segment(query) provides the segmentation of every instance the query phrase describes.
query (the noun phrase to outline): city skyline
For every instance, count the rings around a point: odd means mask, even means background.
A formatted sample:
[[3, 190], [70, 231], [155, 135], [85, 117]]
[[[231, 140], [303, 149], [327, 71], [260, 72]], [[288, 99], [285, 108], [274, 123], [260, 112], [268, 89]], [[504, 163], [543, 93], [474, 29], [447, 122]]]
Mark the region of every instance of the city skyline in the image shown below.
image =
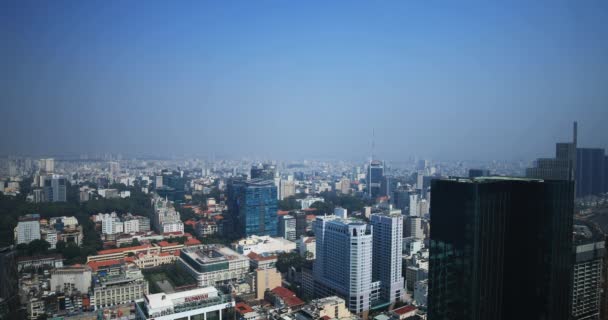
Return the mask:
[[150, 154], [215, 154], [219, 157], [255, 156], [284, 159], [321, 158], [362, 159], [362, 154], [370, 154], [372, 132], [375, 128], [376, 154], [383, 159], [397, 160], [415, 156], [439, 159], [531, 159], [552, 153], [551, 142], [568, 138], [570, 122], [577, 120], [580, 126], [580, 147], [608, 147], [603, 137], [607, 136], [608, 96], [602, 85], [608, 81], [608, 26], [608, 6], [599, 0], [572, 6], [566, 3], [476, 4], [423, 5], [399, 2], [377, 4], [209, 3], [187, 2], [177, 8], [156, 1], [145, 4], [110, 2], [63, 2], [43, 3], [6, 1], [0, 4], [0, 36], [6, 49], [0, 60], [0, 81], [7, 94], [0, 97], [6, 134], [0, 141], [0, 150], [7, 154], [125, 153]]

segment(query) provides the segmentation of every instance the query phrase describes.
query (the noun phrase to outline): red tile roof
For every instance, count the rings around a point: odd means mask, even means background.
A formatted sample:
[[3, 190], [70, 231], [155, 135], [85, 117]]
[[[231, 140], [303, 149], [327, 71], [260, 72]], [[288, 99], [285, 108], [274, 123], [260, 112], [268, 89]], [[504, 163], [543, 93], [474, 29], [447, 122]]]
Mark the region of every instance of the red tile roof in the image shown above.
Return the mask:
[[136, 246], [120, 248], [103, 250], [99, 251], [98, 254], [99, 255], [109, 254], [120, 253], [128, 251], [142, 250], [147, 249], [151, 247], [150, 245], [139, 245], [141, 246]]
[[112, 259], [114, 260], [100, 261], [92, 261], [87, 263], [87, 265], [91, 267], [93, 271], [97, 272], [100, 267], [110, 266], [118, 264], [123, 264], [125, 260], [121, 259]]
[[240, 314], [243, 315], [247, 313], [255, 311], [250, 307], [250, 306], [242, 302], [240, 302], [235, 305], [235, 307], [236, 311]]
[[184, 245], [189, 246], [200, 245], [201, 243], [198, 239], [194, 238], [191, 238], [187, 240], [184, 244]]
[[161, 247], [178, 246], [181, 244], [177, 242], [169, 242], [164, 240], [157, 243]]
[[293, 292], [286, 288], [282, 287], [277, 287], [271, 290], [271, 291], [278, 296], [290, 307], [292, 307], [304, 305], [304, 301], [303, 301], [299, 298]]
[[393, 312], [399, 315], [402, 315], [416, 310], [417, 309], [416, 307], [411, 305], [407, 305], [393, 310]]
[[253, 260], [260, 261], [275, 260], [279, 258], [275, 255], [271, 255], [263, 256], [258, 254], [254, 252], [250, 252], [247, 256], [251, 259]]

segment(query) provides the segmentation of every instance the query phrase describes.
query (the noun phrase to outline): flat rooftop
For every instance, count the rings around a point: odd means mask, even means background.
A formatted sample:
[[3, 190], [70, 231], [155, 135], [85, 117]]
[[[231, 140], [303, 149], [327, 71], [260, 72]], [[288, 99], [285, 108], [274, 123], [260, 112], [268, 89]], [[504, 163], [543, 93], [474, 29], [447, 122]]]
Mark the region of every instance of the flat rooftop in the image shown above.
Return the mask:
[[153, 309], [174, 307], [175, 303], [173, 302], [176, 300], [183, 300], [187, 298], [201, 296], [207, 296], [211, 298], [218, 296], [218, 290], [214, 287], [205, 287], [191, 290], [172, 293], [168, 294], [164, 293], [151, 294], [146, 296], [146, 299], [149, 307]]
[[213, 246], [206, 246], [199, 248], [190, 248], [182, 249], [182, 253], [187, 255], [194, 260], [202, 264], [208, 264], [243, 259], [247, 259], [246, 257], [236, 252], [229, 248], [224, 246], [215, 245]]

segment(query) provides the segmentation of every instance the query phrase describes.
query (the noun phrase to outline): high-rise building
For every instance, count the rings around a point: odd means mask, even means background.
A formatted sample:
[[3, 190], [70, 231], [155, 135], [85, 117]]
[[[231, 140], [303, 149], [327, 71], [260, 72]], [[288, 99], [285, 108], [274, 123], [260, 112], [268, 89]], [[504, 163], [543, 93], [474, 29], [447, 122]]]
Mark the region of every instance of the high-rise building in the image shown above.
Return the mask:
[[433, 221], [430, 237], [430, 246], [428, 292], [428, 320], [447, 319], [453, 320], [468, 319], [569, 319], [571, 309], [572, 249], [572, 223], [574, 184], [570, 181], [547, 181], [531, 179], [494, 177], [490, 178], [460, 178], [433, 180], [432, 217]]
[[405, 217], [405, 224], [403, 236], [407, 238], [424, 239], [424, 234], [422, 226], [422, 220], [420, 217], [414, 216], [408, 216], [410, 217]]
[[576, 197], [584, 197], [590, 195], [598, 195], [604, 192], [605, 188], [604, 184], [607, 183], [604, 181], [605, 175], [605, 153], [604, 149], [596, 148], [577, 148], [576, 156], [577, 154], [576, 183]]
[[490, 176], [490, 171], [486, 169], [469, 169], [469, 178], [482, 177], [486, 176]]
[[17, 251], [15, 251], [12, 246], [0, 248], [0, 274], [0, 319], [18, 319], [19, 317], [17, 313], [19, 306], [19, 296], [17, 264]]
[[280, 215], [279, 218], [278, 235], [283, 238], [292, 241], [296, 241], [296, 220], [294, 216], [290, 215]]
[[565, 180], [574, 181], [576, 176], [577, 160], [577, 122], [574, 122], [573, 127], [573, 141], [568, 143], [556, 143], [556, 158], [541, 158], [537, 159], [534, 167], [526, 169], [526, 177], [531, 178], [550, 180]]
[[295, 181], [284, 180], [280, 180], [280, 189], [279, 199], [282, 200], [290, 196], [296, 195], [295, 194]]
[[404, 279], [402, 275], [402, 250], [403, 228], [403, 219], [400, 210], [392, 210], [391, 212], [380, 214], [372, 214], [371, 219], [371, 224], [373, 228], [373, 248], [372, 281], [380, 281], [381, 292], [381, 301], [393, 303], [401, 301], [404, 291]]
[[345, 299], [348, 309], [355, 313], [362, 313], [370, 309], [372, 289], [372, 258], [373, 238], [371, 226], [357, 220], [346, 220], [338, 218], [333, 216], [317, 217], [314, 223], [314, 227], [316, 238], [316, 259], [314, 265], [315, 294], [320, 297], [336, 294]]
[[27, 244], [34, 240], [41, 239], [40, 222], [40, 214], [29, 214], [19, 218], [19, 221], [15, 230], [15, 244]]
[[67, 180], [63, 176], [52, 174], [54, 175], [44, 176], [43, 188], [45, 201], [50, 202], [66, 202], [67, 196]]
[[605, 238], [602, 232], [594, 229], [592, 226], [577, 223], [574, 227], [574, 263], [572, 285], [573, 289], [572, 296], [572, 319], [576, 320], [589, 319], [600, 319], [600, 302], [602, 291], [602, 271], [604, 267], [603, 260], [606, 254], [605, 245]]
[[419, 211], [420, 207], [419, 205], [420, 197], [418, 193], [411, 193], [409, 196], [409, 206], [408, 215], [412, 217], [416, 216], [420, 216], [421, 213]]
[[369, 163], [367, 175], [366, 179], [368, 186], [368, 196], [372, 198], [376, 198], [376, 197], [380, 196], [381, 192], [382, 181], [384, 180], [384, 164], [380, 161], [374, 160]]
[[109, 162], [109, 170], [110, 176], [112, 179], [116, 179], [119, 176], [120, 172], [120, 166], [119, 162]]
[[53, 158], [48, 158], [44, 159], [40, 159], [39, 161], [39, 164], [40, 172], [46, 174], [53, 173], [54, 171], [55, 164]]
[[294, 215], [296, 220], [296, 239], [298, 239], [306, 234], [308, 223], [306, 217], [306, 213], [301, 211], [296, 211]]
[[394, 207], [403, 211], [404, 212], [409, 208], [410, 194], [411, 193], [407, 190], [403, 189], [398, 189], [393, 191], [393, 196], [392, 194], [391, 202], [394, 206]]
[[253, 179], [274, 180], [276, 173], [276, 166], [271, 164], [265, 163], [267, 164], [260, 164], [252, 166], [251, 171], [251, 179]]
[[241, 234], [245, 236], [258, 235], [262, 235], [277, 236], [277, 229], [278, 225], [277, 212], [278, 207], [277, 200], [277, 189], [272, 180], [255, 179], [245, 182], [243, 187], [239, 188], [240, 192], [237, 202], [239, 211], [240, 229]]
[[179, 212], [176, 211], [172, 204], [168, 200], [160, 198], [156, 198], [154, 201], [155, 212], [153, 218], [154, 227], [158, 233], [163, 234], [163, 233], [184, 232], [184, 226], [182, 221], [181, 221]]

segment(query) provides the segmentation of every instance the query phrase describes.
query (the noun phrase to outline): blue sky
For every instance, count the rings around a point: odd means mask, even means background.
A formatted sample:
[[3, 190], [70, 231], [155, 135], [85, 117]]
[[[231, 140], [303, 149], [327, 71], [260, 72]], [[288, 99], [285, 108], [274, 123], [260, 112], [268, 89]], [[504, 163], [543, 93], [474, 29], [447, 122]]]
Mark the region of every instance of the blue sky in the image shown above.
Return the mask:
[[319, 158], [363, 159], [369, 154], [371, 131], [375, 127], [378, 156], [398, 161], [414, 155], [439, 159], [529, 159], [552, 154], [555, 142], [569, 140], [572, 120], [579, 120], [579, 144], [608, 148], [608, 1], [584, 1], [511, 1], [507, 3], [442, 1], [191, 1], [0, 1], [0, 73], [2, 124], [5, 133], [0, 140], [0, 153], [45, 154], [99, 152], [257, 156], [282, 159]]

